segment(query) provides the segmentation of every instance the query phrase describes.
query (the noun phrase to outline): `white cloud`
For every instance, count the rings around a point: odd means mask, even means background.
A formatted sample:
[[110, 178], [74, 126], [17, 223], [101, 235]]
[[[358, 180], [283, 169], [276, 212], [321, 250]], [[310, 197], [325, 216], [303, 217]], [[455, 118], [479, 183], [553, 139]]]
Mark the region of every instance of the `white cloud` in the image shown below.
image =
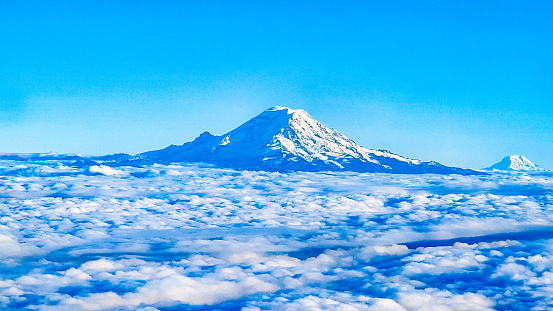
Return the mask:
[[[406, 175], [339, 173], [291, 173], [243, 172], [190, 165], [184, 165], [111, 168], [99, 166], [91, 170], [71, 168], [64, 164], [30, 162], [16, 168], [6, 161], [0, 161], [0, 287], [0, 308], [5, 309], [73, 310], [78, 309], [154, 310], [168, 306], [207, 305], [225, 308], [236, 303], [252, 310], [320, 309], [349, 310], [490, 310], [497, 304], [518, 302], [524, 309], [543, 308], [553, 301], [553, 244], [547, 235], [534, 237], [525, 231], [553, 228], [553, 194], [543, 194], [543, 189], [553, 190], [553, 177], [522, 177], [500, 175], [476, 176]], [[535, 298], [515, 301], [507, 292]], [[532, 192], [534, 188], [542, 189], [539, 195]]]
[[88, 310], [100, 310], [110, 308], [116, 308], [126, 306], [137, 306], [145, 304], [154, 304], [158, 302], [169, 301], [175, 301], [193, 305], [212, 305], [229, 299], [233, 299], [248, 295], [255, 293], [264, 292], [268, 293], [278, 291], [278, 287], [273, 284], [267, 283], [254, 276], [250, 276], [237, 282], [224, 281], [208, 278], [203, 279], [190, 278], [180, 275], [172, 275], [165, 278], [148, 282], [145, 286], [141, 287], [135, 292], [128, 293], [121, 295], [112, 292], [93, 294], [87, 297], [80, 299], [70, 299], [64, 302], [67, 304], [73, 304], [84, 308]]
[[89, 167], [89, 171], [92, 173], [102, 174], [107, 176], [120, 175], [124, 174], [124, 172], [123, 171], [114, 169], [108, 166], [102, 165], [94, 165]]
[[429, 311], [453, 310], [464, 311], [481, 311], [494, 310], [493, 307], [495, 303], [490, 299], [478, 294], [468, 293], [457, 295], [451, 293], [447, 291], [425, 290], [427, 291], [414, 291], [398, 294], [398, 302], [408, 310], [416, 311], [420, 310]]
[[405, 245], [401, 245], [393, 244], [395, 245], [385, 246], [373, 246], [374, 250], [379, 254], [396, 255], [403, 255], [408, 253], [411, 251]]
[[535, 277], [535, 273], [531, 271], [528, 267], [516, 263], [510, 262], [512, 263], [508, 263], [500, 265], [496, 271], [492, 276], [493, 277], [507, 276], [516, 281], [524, 280], [528, 280]]

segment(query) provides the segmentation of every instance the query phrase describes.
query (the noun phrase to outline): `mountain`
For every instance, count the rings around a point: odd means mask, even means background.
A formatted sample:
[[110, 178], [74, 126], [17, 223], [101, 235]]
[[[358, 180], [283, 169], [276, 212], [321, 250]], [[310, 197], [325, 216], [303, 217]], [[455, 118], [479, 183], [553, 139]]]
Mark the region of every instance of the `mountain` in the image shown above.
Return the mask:
[[327, 127], [314, 119], [306, 111], [280, 107], [272, 107], [233, 130], [220, 136], [215, 136], [206, 131], [193, 141], [180, 145], [172, 145], [163, 149], [143, 153], [137, 156], [143, 161], [150, 161], [162, 163], [181, 162], [201, 162], [214, 164], [221, 167], [240, 169], [275, 171], [346, 171], [369, 172], [409, 173], [468, 174], [482, 174], [482, 172], [466, 169], [445, 166], [436, 162], [424, 162], [403, 157], [384, 150], [375, 150], [364, 148], [337, 131]]
[[43, 153], [11, 153], [13, 154], [0, 153], [0, 160], [28, 161], [53, 161], [60, 160], [67, 161], [71, 160], [75, 161], [78, 160], [82, 160], [84, 157], [80, 155], [72, 154]]
[[517, 171], [544, 171], [546, 170], [537, 165], [533, 163], [529, 160], [523, 156], [519, 155], [511, 155], [513, 156], [508, 156], [504, 158], [499, 162], [488, 168], [488, 170], [496, 170]]

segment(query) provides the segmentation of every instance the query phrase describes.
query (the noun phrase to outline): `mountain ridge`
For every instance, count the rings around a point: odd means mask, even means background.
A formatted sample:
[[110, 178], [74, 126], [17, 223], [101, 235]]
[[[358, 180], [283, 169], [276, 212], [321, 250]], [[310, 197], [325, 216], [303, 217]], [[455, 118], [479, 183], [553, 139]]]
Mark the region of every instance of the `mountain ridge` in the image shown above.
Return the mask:
[[478, 175], [487, 174], [485, 171], [446, 166], [434, 161], [424, 161], [408, 158], [383, 149], [376, 150], [363, 147], [336, 130], [320, 123], [303, 110], [277, 106], [268, 109], [225, 134], [217, 136], [205, 131], [192, 141], [179, 145], [171, 145], [165, 148], [136, 154], [119, 153], [100, 156], [63, 155], [59, 154], [0, 154], [0, 160], [62, 160], [72, 167], [88, 167], [96, 165], [105, 165], [113, 167], [124, 166], [143, 166], [157, 163], [162, 164], [179, 163], [204, 163], [224, 168], [243, 170], [253, 170], [287, 172], [300, 171], [347, 171], [377, 173], [420, 174], [426, 173], [445, 174]]
[[361, 146], [339, 132], [320, 123], [303, 110], [279, 106], [270, 108], [231, 131], [219, 136], [204, 132], [194, 140], [181, 145], [172, 145], [166, 148], [142, 153], [139, 157], [159, 162], [200, 162], [211, 163], [219, 166], [240, 169], [279, 171], [339, 171], [343, 170], [363, 172], [418, 173], [461, 174], [481, 174], [481, 172], [468, 169], [449, 167], [433, 161], [426, 162], [407, 158], [387, 151], [369, 149]]

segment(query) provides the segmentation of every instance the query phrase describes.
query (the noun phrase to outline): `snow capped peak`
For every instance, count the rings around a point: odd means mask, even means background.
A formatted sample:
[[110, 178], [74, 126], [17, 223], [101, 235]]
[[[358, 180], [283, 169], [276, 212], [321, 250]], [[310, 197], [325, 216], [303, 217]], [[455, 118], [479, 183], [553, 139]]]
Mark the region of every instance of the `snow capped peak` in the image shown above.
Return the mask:
[[170, 162], [199, 162], [212, 163], [223, 167], [275, 171], [329, 171], [346, 170], [364, 172], [425, 173], [474, 173], [461, 169], [446, 167], [436, 163], [414, 160], [399, 156], [386, 151], [380, 151], [364, 148], [334, 129], [327, 127], [313, 118], [304, 110], [279, 106], [268, 109], [231, 131], [220, 136], [214, 136], [206, 132], [195, 140], [180, 146], [173, 146], [161, 150], [145, 153], [144, 157], [155, 161]]
[[490, 169], [513, 171], [544, 171], [544, 169], [537, 165], [533, 163], [525, 157], [520, 155], [512, 155], [504, 158], [499, 162], [489, 168]]
[[273, 106], [275, 107], [271, 107], [265, 110], [265, 112], [278, 111], [287, 110], [285, 111], [290, 110], [291, 110], [290, 108], [283, 106]]
[[314, 120], [307, 112], [301, 109], [292, 109], [287, 107], [281, 106], [276, 106], [268, 109], [261, 113], [258, 117], [262, 116], [269, 118], [278, 118], [282, 121], [286, 119], [309, 119]]
[[305, 113], [305, 111], [301, 109], [292, 109], [288, 107], [282, 106], [276, 106], [269, 108], [264, 111], [265, 112], [283, 111], [289, 114], [297, 113], [301, 112]]
[[[227, 155], [234, 154], [242, 159], [263, 156], [264, 160], [271, 159], [281, 159], [292, 156], [298, 160], [310, 162], [315, 161], [325, 161], [340, 154], [346, 154], [355, 157], [362, 157], [364, 149], [340, 133], [325, 126], [311, 117], [308, 113], [303, 110], [284, 107], [274, 107], [266, 110], [229, 133], [222, 135], [228, 143], [224, 144]], [[333, 164], [340, 168], [340, 164]]]

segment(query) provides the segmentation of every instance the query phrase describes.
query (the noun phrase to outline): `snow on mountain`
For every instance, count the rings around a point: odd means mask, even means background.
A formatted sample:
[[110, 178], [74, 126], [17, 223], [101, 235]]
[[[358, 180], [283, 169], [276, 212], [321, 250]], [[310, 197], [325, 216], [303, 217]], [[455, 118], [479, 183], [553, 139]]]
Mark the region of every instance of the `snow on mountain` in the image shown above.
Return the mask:
[[492, 166], [486, 169], [493, 170], [520, 171], [543, 171], [546, 170], [537, 165], [533, 163], [529, 160], [523, 156], [519, 155], [511, 155], [513, 156], [508, 156], [504, 158], [499, 162]]
[[382, 150], [372, 150], [360, 146], [344, 135], [335, 130], [325, 126], [311, 117], [308, 113], [302, 110], [283, 107], [274, 107], [267, 110], [233, 130], [220, 136], [215, 136], [205, 132], [193, 141], [180, 146], [172, 145], [164, 149], [139, 154], [141, 158], [163, 163], [178, 162], [203, 162], [231, 168], [274, 171], [343, 171], [406, 173], [477, 174], [478, 172], [470, 170], [445, 166], [435, 162], [424, 162], [407, 158]]

